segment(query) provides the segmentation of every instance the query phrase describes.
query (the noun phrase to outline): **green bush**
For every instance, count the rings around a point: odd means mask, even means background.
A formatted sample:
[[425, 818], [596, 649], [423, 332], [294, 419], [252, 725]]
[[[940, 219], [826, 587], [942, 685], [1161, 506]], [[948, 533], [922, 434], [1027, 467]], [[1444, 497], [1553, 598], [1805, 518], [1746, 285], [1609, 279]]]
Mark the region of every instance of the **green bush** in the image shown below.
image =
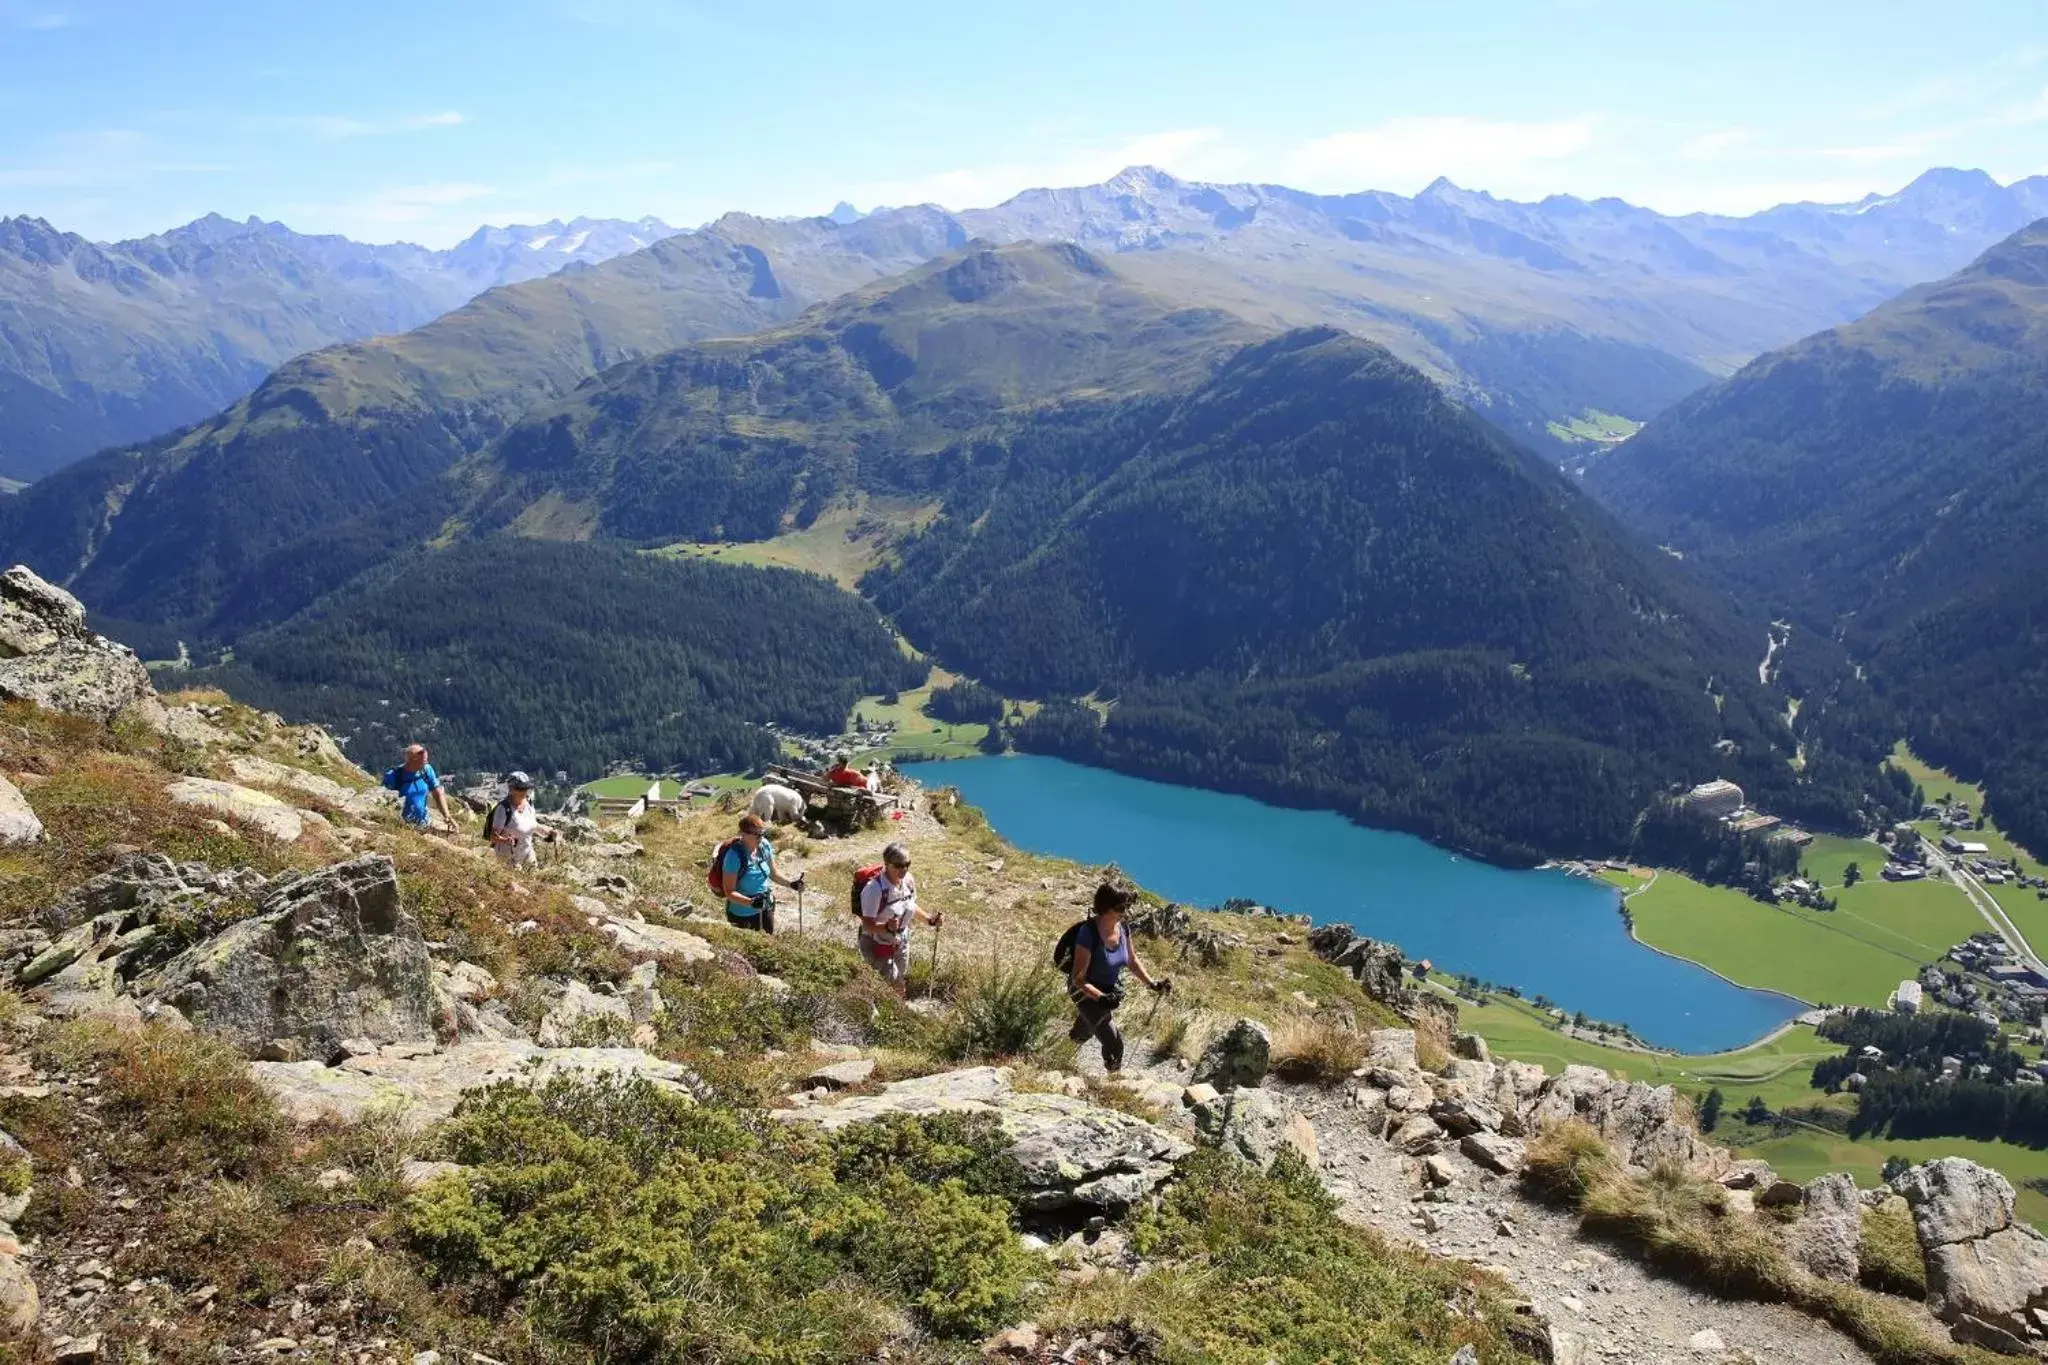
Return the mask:
[[504, 1084], [466, 1098], [443, 1132], [443, 1148], [473, 1170], [423, 1188], [400, 1214], [402, 1234], [444, 1283], [460, 1284], [524, 1310], [543, 1332], [602, 1357], [830, 1362], [873, 1359], [905, 1309], [938, 1335], [976, 1336], [1016, 1316], [1029, 1264], [1010, 1225], [1008, 1204], [977, 1189], [996, 1183], [989, 1133], [954, 1121], [924, 1129], [914, 1120], [822, 1139], [750, 1112], [701, 1107], [643, 1081], [563, 1076], [534, 1091]]
[[842, 1184], [861, 1186], [875, 1184], [892, 1174], [901, 1174], [924, 1186], [957, 1179], [970, 1194], [1015, 1198], [1022, 1190], [1021, 1172], [1009, 1154], [1009, 1143], [994, 1115], [938, 1114], [925, 1117], [894, 1115], [872, 1122], [849, 1126], [834, 1135], [831, 1142], [835, 1176]]
[[1510, 1309], [1470, 1270], [1390, 1247], [1373, 1232], [1345, 1224], [1313, 1172], [1295, 1153], [1285, 1153], [1268, 1176], [1212, 1151], [1191, 1158], [1157, 1210], [1144, 1212], [1133, 1223], [1133, 1246], [1141, 1256], [1164, 1265], [1129, 1302], [1141, 1325], [1165, 1340], [1165, 1358], [1210, 1360], [1225, 1365], [1262, 1365], [1268, 1361], [1368, 1360], [1388, 1365], [1439, 1365], [1469, 1342], [1488, 1363], [1528, 1359], [1510, 1337]]
[[1048, 1025], [1066, 1004], [1066, 993], [1061, 979], [1043, 967], [1013, 970], [994, 967], [971, 986], [958, 1003], [956, 1019], [947, 1048], [954, 1057], [999, 1059], [1030, 1055], [1040, 1047]]

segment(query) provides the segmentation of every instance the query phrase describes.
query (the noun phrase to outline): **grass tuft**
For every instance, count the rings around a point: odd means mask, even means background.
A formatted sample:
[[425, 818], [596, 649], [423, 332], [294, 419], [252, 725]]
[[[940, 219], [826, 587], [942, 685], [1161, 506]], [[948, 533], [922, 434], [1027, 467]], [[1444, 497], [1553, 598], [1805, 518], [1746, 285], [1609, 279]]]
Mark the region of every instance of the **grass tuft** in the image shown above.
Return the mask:
[[1371, 1046], [1368, 1037], [1340, 1023], [1323, 1019], [1288, 1021], [1275, 1034], [1270, 1067], [1282, 1080], [1333, 1087], [1348, 1080], [1352, 1072], [1369, 1061]]

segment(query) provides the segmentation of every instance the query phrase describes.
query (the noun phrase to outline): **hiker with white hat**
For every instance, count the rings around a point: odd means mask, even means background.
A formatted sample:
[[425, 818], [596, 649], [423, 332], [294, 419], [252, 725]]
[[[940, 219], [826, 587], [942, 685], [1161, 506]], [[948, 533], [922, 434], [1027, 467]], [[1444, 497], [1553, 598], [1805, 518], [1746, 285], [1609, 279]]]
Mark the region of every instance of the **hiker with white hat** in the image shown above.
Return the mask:
[[515, 868], [529, 868], [538, 866], [534, 843], [536, 835], [553, 842], [560, 838], [559, 831], [539, 825], [532, 799], [535, 783], [524, 771], [514, 771], [509, 775], [507, 793], [490, 812], [485, 824], [486, 836], [500, 862]]

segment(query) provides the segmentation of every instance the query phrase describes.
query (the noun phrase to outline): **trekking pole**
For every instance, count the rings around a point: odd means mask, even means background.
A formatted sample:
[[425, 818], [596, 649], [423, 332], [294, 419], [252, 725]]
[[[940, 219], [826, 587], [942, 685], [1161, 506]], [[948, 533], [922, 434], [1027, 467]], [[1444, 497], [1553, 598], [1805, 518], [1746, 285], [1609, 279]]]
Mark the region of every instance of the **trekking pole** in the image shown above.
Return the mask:
[[927, 998], [934, 996], [936, 991], [938, 960], [939, 962], [939, 945], [943, 927], [943, 918], [939, 923], [933, 926], [933, 950], [927, 986]]
[[798, 881], [797, 890], [799, 918], [799, 930], [800, 936], [805, 935], [805, 900], [806, 882], [801, 876]]

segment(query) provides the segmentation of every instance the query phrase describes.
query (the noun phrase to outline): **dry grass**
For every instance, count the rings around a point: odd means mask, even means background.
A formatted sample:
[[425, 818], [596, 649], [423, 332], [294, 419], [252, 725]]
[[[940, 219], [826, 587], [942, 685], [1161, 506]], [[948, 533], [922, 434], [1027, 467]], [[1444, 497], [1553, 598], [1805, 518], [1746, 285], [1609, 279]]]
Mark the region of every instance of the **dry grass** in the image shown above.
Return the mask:
[[1453, 1058], [1449, 1028], [1439, 1015], [1432, 1012], [1426, 1012], [1412, 1025], [1416, 1038], [1417, 1063], [1425, 1070], [1439, 1073]]
[[1904, 1199], [1893, 1196], [1876, 1208], [1863, 1208], [1860, 1244], [1861, 1282], [1868, 1288], [1918, 1299], [1924, 1298], [1928, 1290], [1925, 1267], [1910, 1211]]
[[1328, 1019], [1288, 1020], [1275, 1033], [1270, 1061], [1272, 1071], [1284, 1080], [1332, 1087], [1347, 1082], [1353, 1071], [1367, 1063], [1371, 1049], [1369, 1038], [1342, 1023]]
[[[1587, 1230], [1610, 1239], [1660, 1269], [1728, 1297], [1790, 1304], [1836, 1325], [1881, 1365], [1988, 1365], [2000, 1357], [1949, 1342], [1917, 1309], [1862, 1288], [1815, 1279], [1791, 1262], [1770, 1220], [1732, 1208], [1723, 1189], [1667, 1164], [1646, 1172], [1624, 1169], [1597, 1133], [1581, 1122], [1569, 1121], [1549, 1127], [1530, 1145], [1523, 1180], [1533, 1193], [1578, 1208]], [[1865, 1246], [1872, 1234], [1866, 1220]]]

